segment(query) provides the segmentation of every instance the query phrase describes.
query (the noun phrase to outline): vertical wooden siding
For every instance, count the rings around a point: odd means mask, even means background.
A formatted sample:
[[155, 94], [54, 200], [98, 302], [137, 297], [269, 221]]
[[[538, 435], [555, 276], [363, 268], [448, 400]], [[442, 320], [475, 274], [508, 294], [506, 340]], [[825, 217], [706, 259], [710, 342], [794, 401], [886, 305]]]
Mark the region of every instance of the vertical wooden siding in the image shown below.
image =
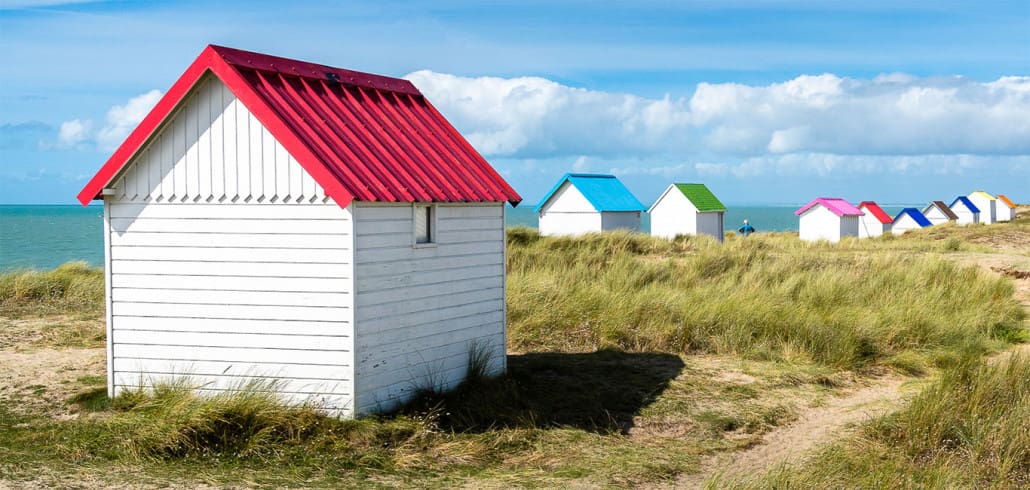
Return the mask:
[[155, 381], [186, 375], [202, 390], [229, 390], [256, 378], [275, 383], [278, 391], [294, 401], [314, 400], [333, 412], [348, 415], [353, 407], [353, 236], [351, 210], [339, 208], [217, 79], [203, 82], [119, 177], [105, 203], [109, 212], [110, 333], [113, 390], [152, 385]]
[[119, 202], [196, 203], [252, 203], [269, 204], [326, 202], [325, 192], [255, 117], [217, 78], [209, 76], [201, 81], [176, 112], [155, 134], [151, 141], [143, 147], [114, 181], [115, 197]]
[[355, 207], [356, 332], [355, 373], [358, 414], [379, 410], [389, 410], [421, 387], [450, 388], [462, 380], [466, 369], [470, 344], [475, 343], [492, 353], [491, 368], [496, 372], [503, 369], [506, 353], [504, 331], [504, 243], [503, 204], [475, 205], [438, 205], [436, 243], [430, 246], [413, 246], [411, 205], [380, 205], [360, 203]]

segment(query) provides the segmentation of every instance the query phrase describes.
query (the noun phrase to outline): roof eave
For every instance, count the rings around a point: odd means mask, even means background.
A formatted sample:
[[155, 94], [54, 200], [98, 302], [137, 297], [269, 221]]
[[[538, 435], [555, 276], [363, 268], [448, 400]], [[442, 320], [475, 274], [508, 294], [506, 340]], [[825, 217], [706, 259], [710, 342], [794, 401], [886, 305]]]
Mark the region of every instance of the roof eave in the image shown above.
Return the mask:
[[94, 199], [99, 199], [103, 190], [138, 151], [202, 77], [204, 73], [210, 70], [217, 56], [212, 47], [208, 46], [180, 76], [164, 95], [87, 183], [77, 196], [78, 201], [84, 206]]

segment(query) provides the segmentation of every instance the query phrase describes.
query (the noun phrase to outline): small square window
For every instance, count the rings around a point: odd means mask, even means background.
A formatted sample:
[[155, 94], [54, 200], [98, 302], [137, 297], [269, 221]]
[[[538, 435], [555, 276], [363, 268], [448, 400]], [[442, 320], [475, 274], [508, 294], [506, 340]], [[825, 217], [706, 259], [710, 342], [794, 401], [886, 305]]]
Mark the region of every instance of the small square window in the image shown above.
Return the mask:
[[429, 206], [414, 206], [414, 232], [415, 244], [424, 244], [433, 243], [433, 207]]

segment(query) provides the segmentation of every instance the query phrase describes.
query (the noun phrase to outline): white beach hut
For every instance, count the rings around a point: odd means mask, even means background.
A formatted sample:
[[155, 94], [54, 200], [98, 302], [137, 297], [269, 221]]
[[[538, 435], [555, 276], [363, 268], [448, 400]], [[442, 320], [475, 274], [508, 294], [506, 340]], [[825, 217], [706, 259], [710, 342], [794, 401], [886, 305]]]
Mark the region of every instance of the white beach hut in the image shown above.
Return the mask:
[[957, 217], [957, 223], [962, 225], [979, 223], [980, 210], [967, 196], [959, 196], [948, 206]]
[[957, 222], [959, 218], [951, 209], [951, 208], [942, 201], [933, 201], [921, 211], [924, 217], [934, 225], [944, 224], [950, 222]]
[[724, 238], [724, 215], [726, 208], [704, 184], [691, 184], [671, 184], [648, 210], [651, 221], [651, 234], [658, 237], [673, 238], [678, 235], [695, 235], [704, 234], [712, 236], [721, 242]]
[[570, 173], [564, 175], [544, 197], [536, 208], [539, 219], [539, 227], [541, 234], [548, 236], [559, 235], [581, 235], [587, 233], [625, 229], [633, 231], [640, 231], [640, 213], [646, 209], [615, 176], [603, 174], [588, 174]]
[[983, 191], [975, 191], [967, 196], [972, 203], [980, 210], [979, 218], [979, 222], [985, 224], [992, 224], [997, 222], [997, 201], [996, 197]]
[[1016, 218], [1016, 206], [1014, 202], [1010, 200], [1007, 196], [999, 194], [997, 197], [997, 221], [1010, 221]]
[[103, 199], [109, 394], [185, 375], [209, 393], [232, 388], [250, 379], [274, 379], [285, 400], [316, 402], [332, 414], [352, 416], [393, 408], [420, 388], [449, 389], [464, 378], [472, 349], [489, 356], [489, 373], [505, 370], [505, 202], [517, 204], [520, 198], [410, 82], [209, 45], [78, 195], [81, 203]]
[[904, 208], [895, 216], [891, 232], [896, 235], [902, 234], [910, 230], [933, 226], [933, 225], [922, 212], [916, 208]]
[[865, 214], [859, 217], [859, 238], [865, 238], [879, 236], [890, 231], [893, 220], [878, 204], [872, 201], [863, 201], [856, 207]]
[[797, 210], [794, 214], [799, 217], [799, 236], [802, 240], [809, 241], [826, 240], [832, 242], [838, 242], [842, 237], [849, 236], [858, 237], [860, 225], [859, 220], [865, 213], [843, 199], [821, 197], [814, 200]]

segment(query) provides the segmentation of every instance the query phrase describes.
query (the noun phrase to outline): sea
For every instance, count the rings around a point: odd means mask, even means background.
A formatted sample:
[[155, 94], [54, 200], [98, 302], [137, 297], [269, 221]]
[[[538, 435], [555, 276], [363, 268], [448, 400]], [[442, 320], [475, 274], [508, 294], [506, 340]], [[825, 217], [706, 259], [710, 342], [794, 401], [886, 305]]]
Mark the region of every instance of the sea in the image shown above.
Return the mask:
[[[69, 261], [84, 261], [99, 267], [103, 261], [102, 207], [97, 204], [85, 207], [72, 205], [0, 205], [0, 271], [31, 269], [50, 269]], [[797, 231], [798, 221], [793, 212], [800, 205], [764, 205], [738, 206], [728, 205], [725, 220], [726, 231], [736, 230], [745, 218], [760, 232]], [[507, 225], [537, 227], [537, 216], [530, 204], [507, 210]], [[906, 205], [881, 205], [888, 214], [894, 215]], [[650, 232], [650, 220], [645, 212], [642, 218], [642, 232]]]

